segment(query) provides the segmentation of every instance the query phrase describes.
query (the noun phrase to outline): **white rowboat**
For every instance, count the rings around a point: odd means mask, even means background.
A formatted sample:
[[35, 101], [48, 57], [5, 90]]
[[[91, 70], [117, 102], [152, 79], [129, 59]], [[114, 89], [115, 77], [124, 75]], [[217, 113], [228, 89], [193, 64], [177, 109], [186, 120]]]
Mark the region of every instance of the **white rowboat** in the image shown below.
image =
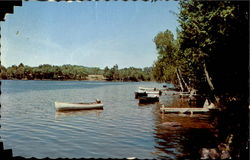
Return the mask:
[[139, 90], [144, 90], [151, 91], [149, 90], [153, 91], [158, 89], [155, 88], [149, 88], [143, 87], [139, 87]]
[[92, 109], [103, 109], [103, 103], [94, 102], [88, 103], [73, 103], [59, 102], [55, 102], [55, 107], [57, 111], [68, 110], [77, 110]]
[[162, 91], [158, 89], [154, 88], [150, 88], [140, 87], [139, 88], [135, 93], [135, 98], [138, 98], [143, 96], [147, 96], [151, 94], [152, 95], [161, 95], [162, 93]]

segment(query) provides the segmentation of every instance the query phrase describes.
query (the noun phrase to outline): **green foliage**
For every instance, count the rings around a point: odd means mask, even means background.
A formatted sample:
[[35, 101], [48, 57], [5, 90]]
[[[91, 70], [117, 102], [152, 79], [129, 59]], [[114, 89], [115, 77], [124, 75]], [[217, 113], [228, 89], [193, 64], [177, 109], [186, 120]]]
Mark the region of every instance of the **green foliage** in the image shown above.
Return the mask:
[[104, 75], [103, 73], [104, 77], [106, 77], [107, 80], [112, 80], [113, 79], [113, 75], [110, 69], [106, 66], [104, 70]]
[[[234, 139], [232, 145], [232, 157], [247, 157], [249, 152], [247, 149], [248, 140], [247, 135], [248, 135], [249, 125], [245, 120], [250, 118], [244, 113], [248, 111], [249, 101], [249, 69], [249, 1], [192, 1], [181, 1], [180, 4], [181, 9], [179, 17], [180, 27], [181, 27], [179, 36], [180, 46], [180, 50], [186, 57], [186, 61], [188, 73], [185, 77], [193, 78], [192, 82], [196, 88], [203, 89], [204, 93], [208, 94], [209, 92], [216, 97], [216, 102], [218, 102], [220, 107], [226, 109], [221, 114], [217, 123], [224, 133], [219, 136], [225, 138], [228, 133], [234, 135]], [[210, 91], [207, 86], [210, 86], [211, 92]]]
[[175, 84], [176, 82], [176, 73], [175, 71], [179, 64], [178, 49], [178, 42], [175, 40], [173, 35], [171, 31], [167, 30], [164, 32], [162, 32], [158, 33], [154, 39], [155, 44], [158, 52], [158, 59], [154, 64], [152, 73], [154, 78], [156, 81], [165, 82], [170, 82]]
[[130, 68], [119, 69], [117, 64], [115, 65], [110, 69], [106, 66], [103, 71], [102, 69], [95, 67], [86, 67], [74, 65], [53, 66], [48, 64], [38, 65], [40, 66], [36, 67], [25, 66], [21, 63], [20, 65], [16, 66], [16, 65], [6, 68], [3, 66], [1, 66], [1, 70], [0, 77], [2, 79], [25, 79], [29, 80], [38, 79], [64, 80], [86, 80], [87, 76], [90, 75], [103, 75], [107, 80], [128, 81], [150, 81], [151, 79], [151, 68], [147, 67], [143, 69], [130, 67]]
[[179, 20], [180, 26], [176, 43], [169, 31], [162, 32], [157, 35], [155, 39], [156, 48], [158, 52], [158, 60], [154, 63], [153, 74], [155, 79], [159, 81], [176, 81], [177, 77], [174, 77], [174, 72], [177, 67], [184, 79], [190, 87], [197, 89], [211, 100], [217, 103], [217, 106], [225, 109], [220, 116], [224, 116], [217, 123], [223, 126], [221, 138], [229, 133], [235, 135], [232, 145], [232, 157], [239, 157], [244, 154], [248, 155], [247, 145], [249, 140], [247, 138], [249, 127], [246, 121], [249, 117], [246, 113], [249, 109], [249, 57], [249, 1], [199, 1], [192, 0], [188, 1], [180, 1], [180, 7]]
[[6, 74], [7, 70], [4, 66], [1, 65], [0, 68], [1, 73], [0, 71], [0, 77], [2, 77], [2, 79], [7, 79], [7, 72]]
[[223, 95], [227, 94], [233, 96], [237, 96], [243, 93], [241, 91], [247, 92], [247, 80], [248, 56], [249, 48], [248, 50], [249, 34], [249, 2], [225, 1], [181, 1], [180, 4], [181, 8], [179, 16], [180, 27], [181, 27], [179, 36], [180, 46], [180, 51], [185, 55], [187, 67], [191, 73], [186, 76], [194, 78], [193, 84], [198, 87], [201, 84], [205, 84], [206, 80], [204, 77], [204, 65], [205, 65], [214, 86], [216, 95]]
[[153, 75], [155, 80], [160, 81], [168, 81], [177, 84], [176, 69], [178, 69], [189, 86], [203, 91], [204, 93], [209, 92], [209, 86], [214, 94], [220, 96], [226, 94], [232, 96], [247, 96], [248, 72], [248, 54], [249, 50], [248, 46], [249, 38], [249, 2], [227, 1], [192, 1], [180, 1], [180, 8], [179, 19], [180, 27], [178, 31], [177, 39], [175, 41], [173, 34], [168, 30], [158, 33], [154, 39], [158, 53], [158, 58], [153, 67]]
[[129, 68], [118, 69], [118, 65], [116, 64], [110, 69], [107, 67], [105, 67], [104, 72], [104, 76], [105, 76], [107, 80], [111, 80], [126, 81], [148, 81], [152, 80], [151, 75], [151, 70], [153, 70], [149, 67], [145, 67], [144, 69], [131, 67]]
[[6, 69], [4, 66], [1, 66], [1, 73], [0, 78], [3, 79], [25, 79], [29, 80], [38, 79], [45, 79], [60, 80], [67, 79], [84, 80], [88, 74], [85, 68], [80, 66], [65, 65], [61, 66], [52, 66], [48, 64], [44, 64], [37, 67], [32, 67], [25, 65], [25, 67], [22, 63], [18, 65], [19, 66], [14, 65]]

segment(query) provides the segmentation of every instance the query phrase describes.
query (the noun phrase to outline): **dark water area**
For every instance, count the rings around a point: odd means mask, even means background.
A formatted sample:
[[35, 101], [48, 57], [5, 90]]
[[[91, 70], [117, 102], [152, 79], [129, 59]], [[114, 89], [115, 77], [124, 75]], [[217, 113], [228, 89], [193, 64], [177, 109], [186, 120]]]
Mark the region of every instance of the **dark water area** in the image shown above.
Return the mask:
[[[155, 158], [162, 159], [174, 159], [181, 158], [192, 159], [199, 158], [199, 148], [212, 146], [215, 142], [214, 131], [209, 115], [205, 114], [196, 114], [192, 116], [181, 114], [161, 114], [160, 109], [161, 103], [170, 106], [188, 106], [187, 101], [182, 101], [170, 91], [163, 94], [160, 98], [160, 102], [155, 104], [142, 105], [138, 105], [138, 100], [134, 98], [134, 92], [140, 86], [162, 88], [163, 84], [152, 82], [99, 82], [77, 81], [23, 81], [8, 80], [2, 81], [1, 90], [1, 128], [0, 133], [5, 149], [12, 149], [15, 156], [43, 158], [47, 157], [54, 158], [78, 158], [82, 157], [89, 158], [119, 158], [136, 157], [140, 159], [151, 159]], [[71, 112], [55, 112], [54, 101], [65, 102], [91, 102], [97, 98], [101, 99], [104, 104], [104, 110], [96, 110]]]

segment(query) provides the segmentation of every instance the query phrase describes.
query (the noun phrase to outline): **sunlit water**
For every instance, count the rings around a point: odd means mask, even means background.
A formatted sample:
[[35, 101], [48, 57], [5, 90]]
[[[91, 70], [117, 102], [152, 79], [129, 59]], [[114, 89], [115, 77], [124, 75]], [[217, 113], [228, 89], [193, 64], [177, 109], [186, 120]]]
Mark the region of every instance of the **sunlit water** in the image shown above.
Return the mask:
[[[191, 117], [188, 115], [162, 115], [159, 110], [160, 104], [138, 105], [138, 101], [134, 97], [134, 92], [140, 86], [162, 88], [162, 84], [151, 82], [98, 82], [76, 81], [2, 81], [1, 90], [1, 128], [0, 133], [5, 149], [12, 149], [15, 156], [44, 158], [45, 157], [56, 158], [60, 157], [75, 158], [83, 157], [88, 158], [124, 158], [128, 157], [147, 158], [158, 158], [175, 159], [179, 157], [197, 157], [197, 152], [201, 147], [206, 146], [212, 143], [211, 126], [206, 115], [195, 115]], [[81, 111], [75, 112], [55, 112], [54, 101], [69, 102], [90, 102], [95, 100], [97, 97], [104, 102], [104, 110]], [[160, 97], [160, 102], [169, 105], [173, 104], [175, 97], [169, 92]], [[163, 122], [178, 122], [181, 126], [166, 126]]]

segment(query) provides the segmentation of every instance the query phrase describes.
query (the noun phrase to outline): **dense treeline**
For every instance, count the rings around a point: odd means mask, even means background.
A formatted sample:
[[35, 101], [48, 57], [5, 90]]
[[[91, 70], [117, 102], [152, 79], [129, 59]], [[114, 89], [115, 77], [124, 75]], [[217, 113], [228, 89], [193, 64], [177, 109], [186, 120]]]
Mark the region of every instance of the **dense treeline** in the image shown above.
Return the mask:
[[226, 94], [228, 99], [242, 99], [246, 100], [248, 97], [248, 73], [248, 57], [249, 49], [248, 45], [249, 41], [249, 13], [248, 2], [226, 1], [180, 1], [180, 11], [178, 18], [180, 25], [178, 29], [176, 40], [170, 30], [158, 33], [154, 39], [158, 53], [158, 59], [155, 63], [153, 69], [153, 76], [158, 81], [168, 81], [178, 85], [184, 90], [189, 90], [193, 88], [197, 89], [206, 93], [209, 93], [215, 97], [215, 101], [220, 102], [221, 98], [225, 98]]
[[151, 68], [147, 68], [147, 67], [143, 69], [130, 67], [131, 68], [118, 69], [118, 65], [114, 65], [110, 70], [107, 66], [104, 70], [96, 67], [86, 67], [74, 65], [67, 65], [57, 66], [46, 64], [41, 65], [37, 67], [31, 67], [21, 63], [18, 66], [14, 65], [10, 66], [12, 67], [5, 68], [5, 67], [1, 65], [1, 69], [0, 78], [3, 79], [19, 79], [34, 80], [38, 79], [43, 80], [41, 79], [60, 80], [86, 80], [89, 74], [90, 75], [104, 75], [104, 77], [108, 80], [131, 81], [150, 81], [151, 79]]
[[249, 73], [248, 69], [249, 63], [249, 1], [198, 1], [192, 0], [190, 1], [180, 1], [180, 12], [178, 15], [180, 26], [177, 31], [177, 36], [175, 39], [172, 33], [168, 30], [158, 33], [154, 39], [158, 53], [158, 59], [155, 63], [153, 69], [153, 76], [158, 81], [171, 82], [179, 86], [182, 91], [189, 91], [192, 89], [196, 89], [206, 96], [223, 110], [222, 117], [218, 119], [216, 123], [222, 127], [223, 133], [219, 134], [225, 139], [232, 136], [234, 141], [228, 142], [231, 154], [235, 157], [243, 156], [247, 156], [248, 118], [248, 101], [249, 93], [248, 78]]
[[152, 70], [151, 67], [146, 67], [142, 69], [140, 68], [135, 68], [133, 67], [120, 69], [119, 71], [118, 66], [119, 65], [115, 65], [111, 68], [105, 67], [104, 72], [104, 76], [108, 79], [106, 80], [111, 80], [128, 81], [148, 81], [152, 80], [151, 71]]

